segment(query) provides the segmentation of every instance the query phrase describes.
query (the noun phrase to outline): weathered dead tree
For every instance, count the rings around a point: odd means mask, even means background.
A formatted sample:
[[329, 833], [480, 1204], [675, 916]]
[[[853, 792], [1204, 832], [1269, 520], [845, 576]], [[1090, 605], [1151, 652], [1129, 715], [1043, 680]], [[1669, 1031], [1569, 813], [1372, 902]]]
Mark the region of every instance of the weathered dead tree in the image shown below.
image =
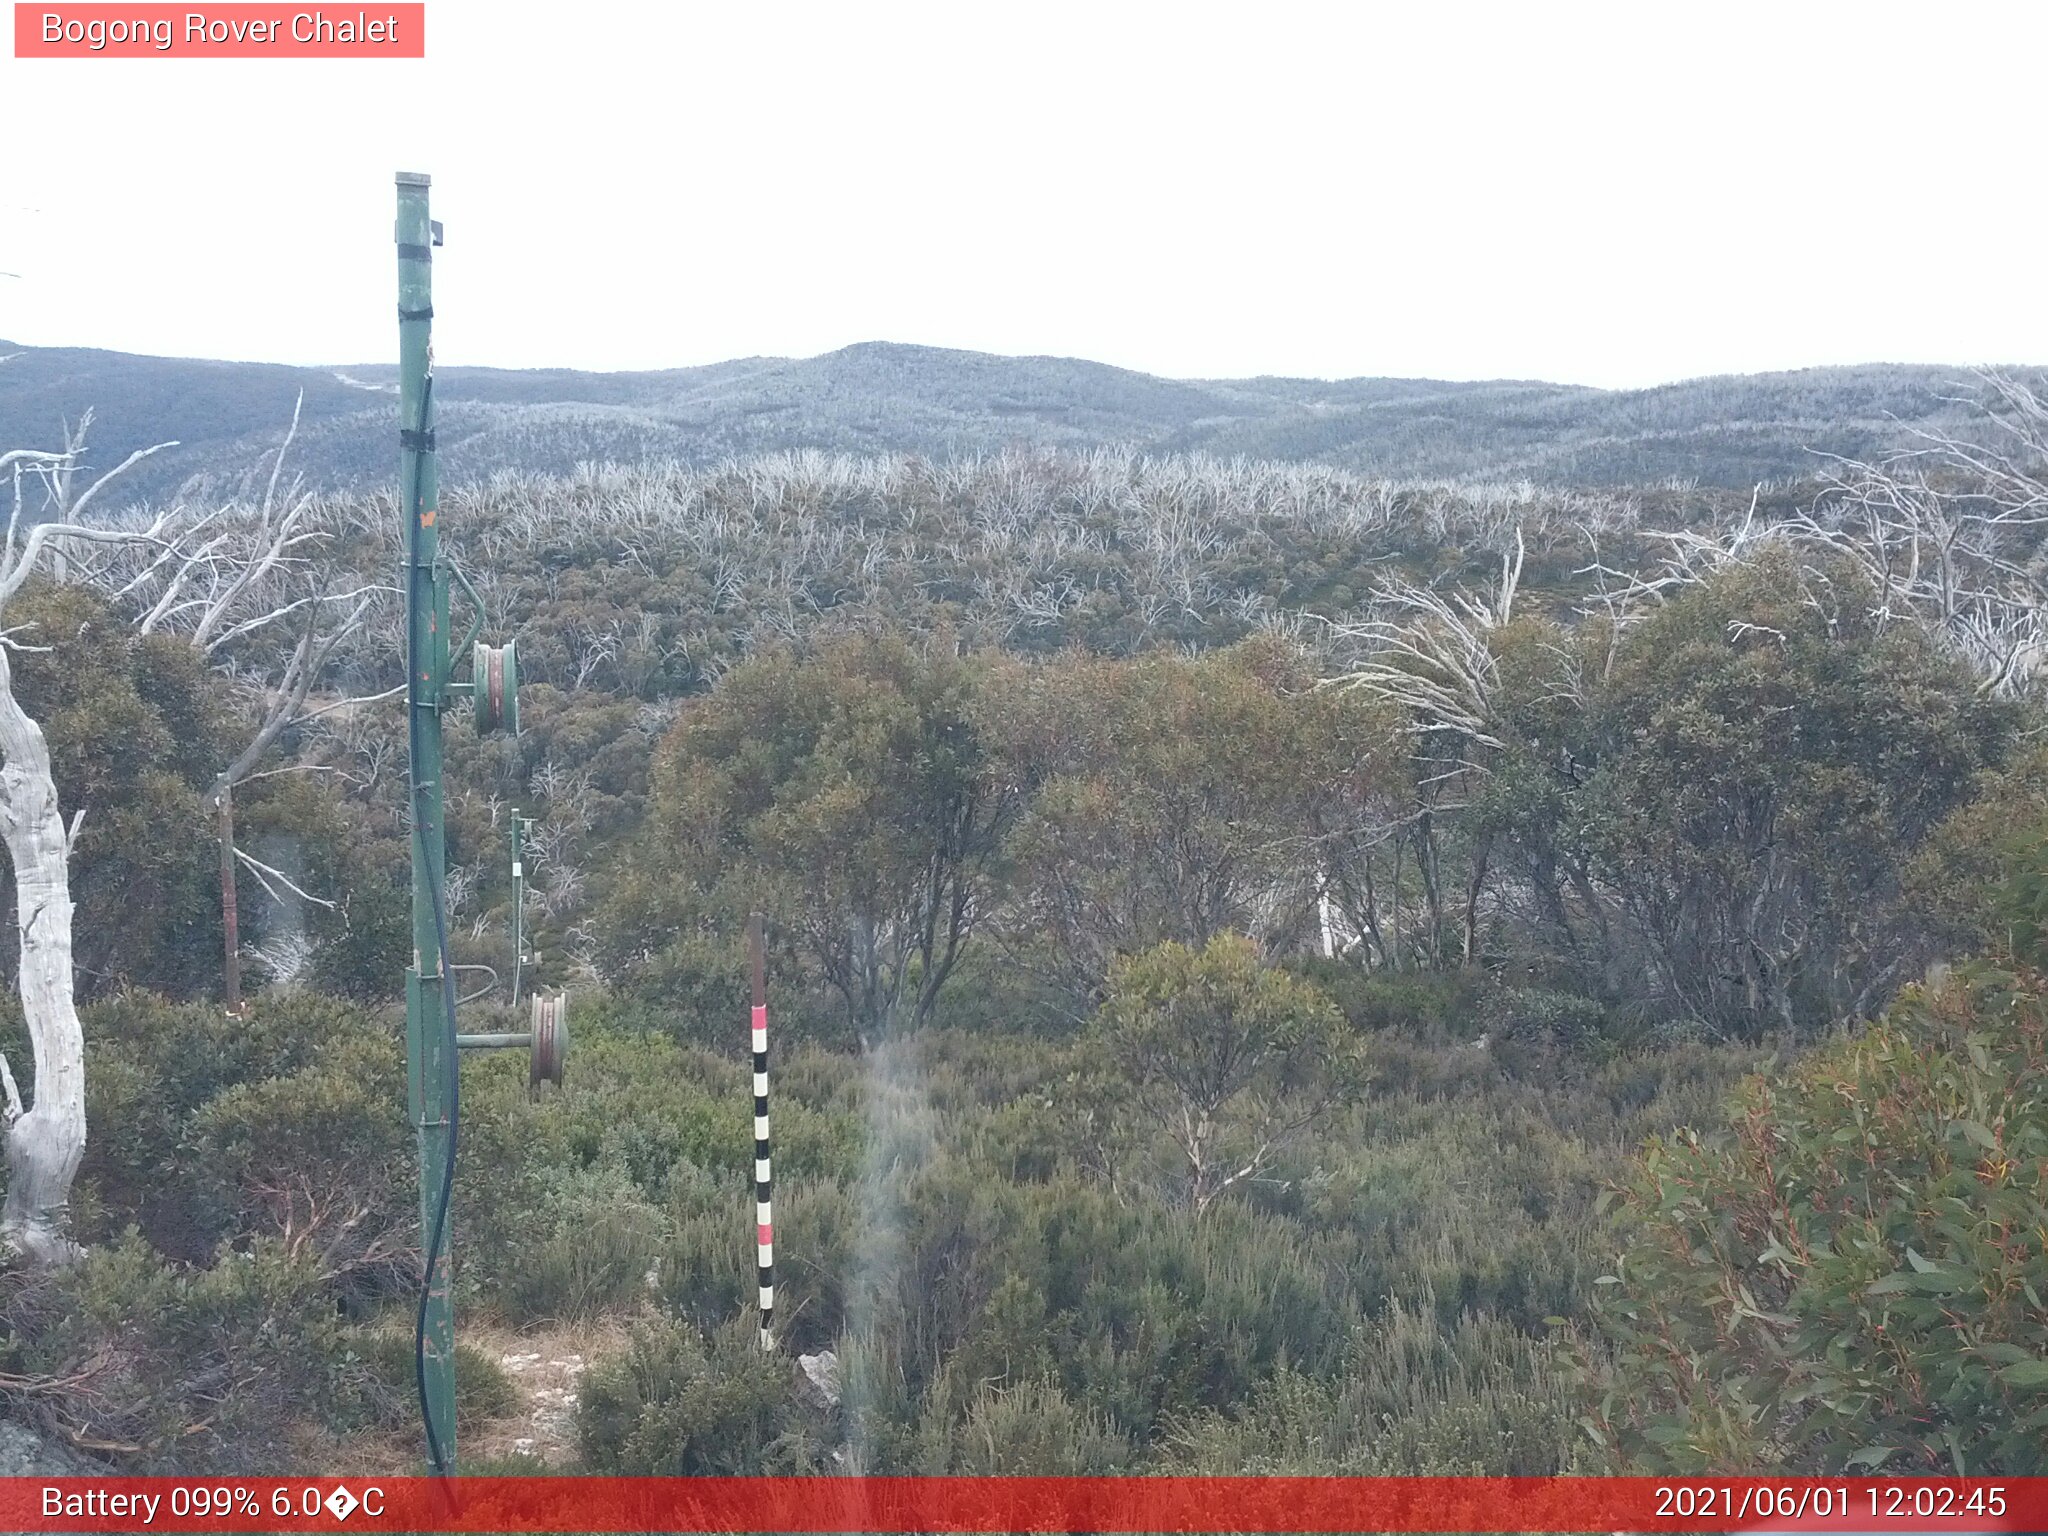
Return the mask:
[[1875, 591], [1879, 624], [1901, 619], [1919, 623], [1970, 666], [1984, 695], [2019, 693], [2031, 687], [2048, 646], [2048, 566], [2044, 566], [2044, 528], [2048, 528], [2048, 406], [2022, 381], [1993, 371], [1977, 375], [1985, 393], [1978, 406], [1978, 437], [1916, 430], [1913, 445], [1871, 463], [1836, 459], [1813, 511], [1788, 525], [1795, 534], [1846, 556], [1861, 570]]
[[[1338, 644], [1365, 652], [1359, 663], [1329, 680], [1328, 686], [1359, 690], [1390, 706], [1406, 722], [1399, 728], [1412, 739], [1413, 802], [1376, 826], [1353, 829], [1346, 845], [1327, 840], [1323, 888], [1336, 898], [1353, 930], [1396, 969], [1411, 946], [1425, 965], [1445, 964], [1446, 897], [1441, 868], [1439, 819], [1463, 810], [1473, 779], [1487, 772], [1490, 756], [1504, 747], [1494, 712], [1499, 673], [1493, 637], [1512, 620], [1527, 551], [1520, 527], [1515, 528], [1512, 551], [1502, 550], [1500, 575], [1488, 591], [1443, 593], [1396, 578], [1378, 585], [1373, 619], [1333, 626]], [[1484, 883], [1487, 853], [1483, 844], [1462, 903], [1458, 960], [1469, 965], [1476, 957], [1478, 902]], [[1412, 852], [1423, 908], [1410, 936], [1402, 933], [1401, 892], [1404, 847]], [[1391, 909], [1383, 920], [1372, 867], [1373, 851], [1384, 844], [1392, 848]], [[1362, 862], [1362, 882], [1344, 871], [1346, 850]]]
[[276, 902], [289, 895], [321, 905], [333, 905], [236, 845], [234, 791], [253, 776], [290, 728], [344, 706], [397, 696], [402, 686], [367, 698], [340, 698], [308, 710], [309, 698], [337, 655], [364, 631], [380, 598], [396, 590], [383, 584], [337, 583], [319, 554], [335, 545], [335, 531], [318, 523], [316, 501], [295, 483], [278, 495], [284, 461], [299, 425], [297, 405], [259, 503], [221, 507], [198, 516], [174, 515], [157, 544], [101, 576], [100, 584], [116, 601], [137, 611], [137, 633], [180, 636], [211, 666], [231, 673], [244, 703], [248, 734], [218, 770], [206, 799], [217, 826], [224, 942], [223, 999], [229, 1013], [243, 1011], [241, 926], [236, 877], [245, 869]]
[[[0, 471], [11, 471], [14, 499], [0, 564], [0, 833], [12, 863], [20, 941], [18, 985], [33, 1056], [32, 1104], [25, 1104], [11, 1066], [0, 1055], [0, 1085], [6, 1100], [8, 1188], [0, 1216], [0, 1243], [13, 1255], [44, 1265], [68, 1262], [78, 1251], [68, 1234], [69, 1195], [86, 1143], [83, 1036], [75, 1004], [68, 858], [79, 817], [67, 828], [62, 818], [45, 734], [16, 699], [8, 651], [24, 647], [4, 627], [5, 608], [49, 553], [54, 563], [71, 561], [90, 546], [153, 540], [159, 529], [95, 529], [78, 521], [90, 502], [125, 470], [156, 449], [140, 450], [84, 488], [78, 484], [89, 417], [67, 435], [63, 451], [20, 450], [0, 455]], [[40, 485], [42, 521], [22, 532], [26, 490], [31, 483]]]
[[1872, 618], [1880, 630], [1894, 624], [1916, 625], [1971, 668], [1981, 695], [2011, 695], [2033, 689], [2048, 651], [2048, 405], [2022, 380], [1987, 370], [1977, 375], [1982, 397], [1952, 402], [1976, 410], [1975, 435], [1913, 429], [1909, 444], [1867, 463], [1831, 455], [1823, 472], [1823, 488], [1808, 511], [1792, 516], [1758, 517], [1756, 496], [1740, 525], [1652, 534], [1665, 548], [1660, 566], [1648, 572], [1621, 572], [1596, 563], [1582, 572], [1598, 577], [1611, 616], [1621, 620], [1774, 544], [1801, 552], [1812, 606], [1823, 608], [1831, 578], [1820, 555], [1839, 562], [1867, 586]]

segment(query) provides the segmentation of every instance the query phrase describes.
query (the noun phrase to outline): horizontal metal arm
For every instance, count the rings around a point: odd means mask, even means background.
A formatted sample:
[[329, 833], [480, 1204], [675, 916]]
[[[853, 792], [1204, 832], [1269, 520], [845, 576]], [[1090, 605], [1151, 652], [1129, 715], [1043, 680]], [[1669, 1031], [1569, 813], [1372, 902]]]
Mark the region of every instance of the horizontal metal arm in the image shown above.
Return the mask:
[[531, 1031], [504, 1033], [471, 1033], [457, 1034], [457, 1046], [464, 1049], [497, 1049], [528, 1048], [533, 1044]]

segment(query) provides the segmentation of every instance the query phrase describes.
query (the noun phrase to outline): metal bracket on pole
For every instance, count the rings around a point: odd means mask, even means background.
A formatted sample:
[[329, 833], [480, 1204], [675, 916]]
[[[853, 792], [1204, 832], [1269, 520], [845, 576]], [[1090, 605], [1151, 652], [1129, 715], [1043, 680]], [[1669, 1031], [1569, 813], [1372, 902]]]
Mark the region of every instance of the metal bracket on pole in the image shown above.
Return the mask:
[[[454, 654], [459, 655], [472, 648], [480, 635], [485, 621], [486, 611], [483, 601], [459, 564], [451, 562], [449, 568], [454, 579], [473, 605], [475, 612], [471, 625], [464, 637], [454, 648]], [[462, 684], [451, 684], [452, 689], [467, 691]]]

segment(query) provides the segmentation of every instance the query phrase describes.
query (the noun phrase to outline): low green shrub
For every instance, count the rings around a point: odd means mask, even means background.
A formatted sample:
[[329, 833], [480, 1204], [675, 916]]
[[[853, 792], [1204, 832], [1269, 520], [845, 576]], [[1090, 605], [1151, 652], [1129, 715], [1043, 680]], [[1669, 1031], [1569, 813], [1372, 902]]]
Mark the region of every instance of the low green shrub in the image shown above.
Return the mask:
[[[848, 1290], [854, 1280], [860, 1215], [855, 1197], [839, 1184], [801, 1182], [779, 1188], [775, 1202], [777, 1336], [790, 1350], [815, 1350], [833, 1346], [846, 1324]], [[755, 1311], [758, 1285], [754, 1242], [754, 1195], [707, 1185], [679, 1216], [658, 1265], [658, 1294], [664, 1307], [706, 1331]]]
[[650, 1294], [650, 1275], [667, 1234], [666, 1216], [616, 1167], [598, 1166], [551, 1171], [538, 1180], [544, 1191], [525, 1212], [518, 1231], [504, 1249], [488, 1254], [494, 1297], [513, 1322], [580, 1321], [608, 1311], [630, 1310]]
[[1288, 966], [1328, 995], [1348, 1020], [1360, 1030], [1400, 1033], [1433, 1045], [1469, 1037], [1482, 1027], [1478, 1021], [1481, 1004], [1493, 985], [1484, 972], [1462, 970], [1443, 972], [1373, 972], [1345, 960], [1303, 957]]
[[272, 1235], [311, 1258], [317, 1271], [366, 1298], [410, 1284], [414, 1218], [406, 1166], [411, 1139], [405, 1117], [402, 1042], [390, 1018], [352, 1004], [307, 994], [264, 994], [243, 1017], [228, 1018], [213, 1004], [174, 1005], [131, 991], [86, 1010], [88, 1142], [80, 1177], [80, 1236], [102, 1242], [134, 1224], [162, 1253], [202, 1265], [222, 1242]]
[[1131, 1468], [1137, 1458], [1133, 1442], [1099, 1414], [1070, 1401], [1055, 1382], [1026, 1380], [1014, 1385], [979, 1382], [956, 1420], [943, 1391], [932, 1394], [926, 1409], [921, 1470], [927, 1475], [1001, 1476], [1114, 1476]]
[[316, 1265], [274, 1240], [262, 1241], [201, 1268], [164, 1260], [133, 1232], [115, 1242], [90, 1249], [78, 1265], [58, 1272], [0, 1271], [0, 1357], [7, 1377], [0, 1390], [10, 1409], [91, 1449], [125, 1454], [134, 1470], [233, 1471], [288, 1466], [294, 1427], [312, 1420], [343, 1428], [375, 1421], [382, 1394], [375, 1379], [348, 1347], [332, 1296]]
[[1653, 1141], [1617, 1192], [1616, 1256], [1594, 1312], [1613, 1358], [1588, 1357], [1592, 1432], [1625, 1464], [1666, 1472], [1741, 1472], [2026, 1475], [2048, 1471], [2048, 1026], [2048, 979], [2025, 967], [1974, 962], [1934, 989], [1910, 988], [1879, 1022], [1743, 1086], [1725, 1130]]
[[580, 1382], [576, 1427], [585, 1464], [594, 1471], [639, 1476], [792, 1474], [820, 1470], [829, 1434], [823, 1409], [807, 1408], [794, 1389], [795, 1366], [785, 1354], [760, 1350], [752, 1324], [736, 1322], [706, 1337], [687, 1324], [665, 1321], [639, 1327], [623, 1351], [593, 1363]]
[[[408, 1318], [403, 1328], [390, 1325], [354, 1329], [345, 1336], [345, 1348], [361, 1363], [367, 1376], [360, 1390], [382, 1425], [393, 1428], [417, 1427], [419, 1414], [414, 1337]], [[454, 1349], [457, 1427], [472, 1431], [488, 1420], [505, 1417], [518, 1409], [521, 1400], [516, 1384], [495, 1357], [458, 1339]]]
[[1584, 1469], [1583, 1447], [1572, 1422], [1575, 1399], [1570, 1373], [1558, 1363], [1554, 1347], [1487, 1315], [1469, 1313], [1450, 1323], [1427, 1294], [1415, 1308], [1395, 1302], [1381, 1319], [1351, 1335], [1341, 1369], [1325, 1377], [1284, 1368], [1257, 1384], [1241, 1404], [1204, 1410], [1178, 1418], [1163, 1436], [1164, 1469], [1195, 1475], [1552, 1476]]

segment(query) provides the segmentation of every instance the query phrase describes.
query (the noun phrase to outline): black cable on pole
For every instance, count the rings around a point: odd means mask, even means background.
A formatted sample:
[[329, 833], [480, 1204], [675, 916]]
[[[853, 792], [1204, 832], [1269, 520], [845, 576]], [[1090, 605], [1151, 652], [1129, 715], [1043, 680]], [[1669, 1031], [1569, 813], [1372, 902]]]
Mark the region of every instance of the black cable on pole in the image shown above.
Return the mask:
[[[408, 717], [413, 826], [417, 862], [426, 872], [435, 924], [446, 1040], [448, 1139], [442, 1179], [426, 1247], [415, 1321], [415, 1370], [422, 1419], [435, 1476], [450, 1474], [441, 1438], [433, 1421], [426, 1381], [426, 1320], [434, 1273], [445, 1243], [459, 1131], [459, 1049], [457, 1041], [456, 1002], [452, 985], [442, 872], [426, 854], [424, 790], [417, 768], [421, 759], [419, 684], [418, 626], [413, 622], [419, 595], [418, 541], [422, 508], [424, 452], [416, 455], [408, 518], [408, 619], [407, 623]], [[430, 416], [432, 373], [425, 378], [417, 431], [423, 443]]]

